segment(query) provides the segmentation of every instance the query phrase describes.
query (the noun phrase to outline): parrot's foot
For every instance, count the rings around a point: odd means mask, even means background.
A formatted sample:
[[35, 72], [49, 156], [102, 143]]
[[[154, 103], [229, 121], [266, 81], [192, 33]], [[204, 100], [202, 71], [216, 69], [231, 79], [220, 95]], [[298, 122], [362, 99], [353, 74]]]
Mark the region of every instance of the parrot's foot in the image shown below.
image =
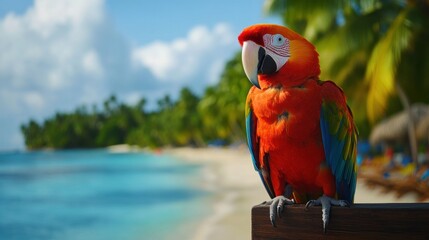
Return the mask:
[[268, 201], [264, 202], [266, 204], [270, 205], [270, 220], [274, 228], [275, 226], [276, 228], [276, 218], [279, 217], [280, 219], [281, 215], [281, 214], [284, 208], [284, 205], [291, 205], [295, 203], [296, 202], [292, 199], [286, 198], [287, 197], [280, 195], [282, 196], [278, 196]]
[[329, 197], [325, 195], [324, 195], [315, 200], [311, 200], [307, 202], [306, 207], [307, 208], [311, 206], [322, 206], [322, 213], [323, 229], [326, 234], [326, 229], [329, 222], [330, 212], [331, 205], [332, 206], [350, 207], [350, 205], [347, 201], [343, 200], [337, 200]]

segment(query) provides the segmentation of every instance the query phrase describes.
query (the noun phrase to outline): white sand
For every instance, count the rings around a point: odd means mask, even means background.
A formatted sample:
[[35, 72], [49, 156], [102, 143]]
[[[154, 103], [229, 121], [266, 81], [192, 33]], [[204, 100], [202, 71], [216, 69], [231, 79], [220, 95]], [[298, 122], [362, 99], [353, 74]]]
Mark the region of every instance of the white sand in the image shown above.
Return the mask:
[[106, 147], [107, 150], [112, 153], [125, 153], [134, 152], [138, 152], [142, 151], [142, 149], [136, 145], [120, 144], [116, 145], [113, 145]]
[[[243, 147], [231, 149], [227, 148], [181, 148], [164, 150], [166, 154], [170, 154], [183, 160], [190, 163], [196, 163], [204, 165], [204, 177], [201, 181], [201, 186], [209, 191], [213, 192], [214, 197], [210, 202], [211, 213], [207, 218], [202, 220], [195, 232], [193, 239], [197, 240], [208, 239], [206, 240], [229, 239], [251, 239], [251, 208], [255, 205], [259, 204], [269, 198], [264, 188], [258, 175], [252, 166], [250, 155], [246, 147]], [[385, 193], [381, 187], [369, 188], [363, 182], [358, 180], [355, 198], [355, 203], [384, 203], [407, 202], [417, 202], [417, 197], [413, 194], [407, 194], [398, 199], [394, 193]]]

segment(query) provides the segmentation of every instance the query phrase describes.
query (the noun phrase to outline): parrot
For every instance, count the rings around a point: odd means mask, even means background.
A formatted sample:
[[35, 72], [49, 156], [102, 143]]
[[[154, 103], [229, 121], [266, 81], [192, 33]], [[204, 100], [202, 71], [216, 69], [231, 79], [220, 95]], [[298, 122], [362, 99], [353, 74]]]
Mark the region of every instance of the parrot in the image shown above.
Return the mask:
[[276, 220], [286, 206], [298, 203], [306, 203], [305, 208], [321, 205], [323, 230], [325, 233], [329, 222], [331, 206], [349, 207], [353, 203], [356, 186], [357, 170], [356, 160], [358, 131], [353, 119], [352, 111], [347, 104], [343, 90], [332, 81], [319, 80], [320, 73], [319, 56], [314, 45], [297, 33], [286, 27], [274, 24], [257, 24], [244, 28], [237, 38], [242, 48], [242, 61], [244, 72], [252, 84], [246, 99], [245, 116], [247, 143], [255, 170], [257, 171], [270, 198], [266, 203], [270, 205], [269, 215], [272, 225], [276, 228]]

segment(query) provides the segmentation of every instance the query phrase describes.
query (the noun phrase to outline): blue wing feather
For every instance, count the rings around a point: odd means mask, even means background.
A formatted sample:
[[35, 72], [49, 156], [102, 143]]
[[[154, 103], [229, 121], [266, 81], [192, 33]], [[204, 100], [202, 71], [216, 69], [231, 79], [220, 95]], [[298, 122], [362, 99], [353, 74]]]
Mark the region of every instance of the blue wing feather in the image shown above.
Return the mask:
[[248, 111], [249, 111], [246, 117], [246, 131], [247, 141], [248, 147], [250, 151], [253, 165], [255, 170], [258, 171], [260, 170], [260, 165], [255, 156], [256, 155], [254, 149], [254, 142], [253, 138], [254, 132], [254, 123], [252, 117], [253, 119], [253, 112], [250, 108]]
[[[267, 192], [271, 198], [275, 197], [272, 187], [271, 180], [269, 174], [269, 169], [262, 169], [260, 161], [259, 147], [257, 142], [256, 129], [256, 119], [253, 112], [249, 102], [246, 105], [246, 134], [248, 146], [250, 151], [251, 155], [252, 162], [255, 169], [258, 173], [262, 181]], [[269, 168], [269, 164], [267, 161], [265, 164], [265, 168]]]
[[[350, 111], [348, 107], [344, 107], [338, 103], [329, 99], [324, 99], [320, 115], [320, 123], [322, 138], [325, 154], [326, 161], [332, 172], [335, 178], [337, 195], [339, 199], [343, 199], [353, 203], [354, 194], [356, 186], [356, 177], [357, 175], [355, 165], [356, 137], [357, 132], [352, 119]], [[344, 106], [347, 106], [344, 98]]]

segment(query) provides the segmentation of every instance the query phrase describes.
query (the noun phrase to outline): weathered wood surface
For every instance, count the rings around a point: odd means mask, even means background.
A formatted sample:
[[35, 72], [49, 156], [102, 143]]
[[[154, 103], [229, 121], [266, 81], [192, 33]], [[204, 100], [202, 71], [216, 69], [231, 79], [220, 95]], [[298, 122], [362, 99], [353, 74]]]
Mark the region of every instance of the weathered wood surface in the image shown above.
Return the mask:
[[252, 212], [252, 239], [256, 240], [269, 239], [345, 239], [349, 240], [358, 239], [404, 239], [408, 240], [415, 239], [424, 239], [429, 240], [429, 203], [417, 203], [415, 204], [355, 204], [349, 208], [331, 207], [331, 213], [330, 222], [327, 229], [327, 233], [323, 233], [321, 214], [321, 207], [311, 207], [305, 210], [305, 205], [299, 204], [286, 207], [280, 219], [278, 219], [276, 228], [273, 227], [269, 219], [269, 205], [258, 205], [253, 207]]

